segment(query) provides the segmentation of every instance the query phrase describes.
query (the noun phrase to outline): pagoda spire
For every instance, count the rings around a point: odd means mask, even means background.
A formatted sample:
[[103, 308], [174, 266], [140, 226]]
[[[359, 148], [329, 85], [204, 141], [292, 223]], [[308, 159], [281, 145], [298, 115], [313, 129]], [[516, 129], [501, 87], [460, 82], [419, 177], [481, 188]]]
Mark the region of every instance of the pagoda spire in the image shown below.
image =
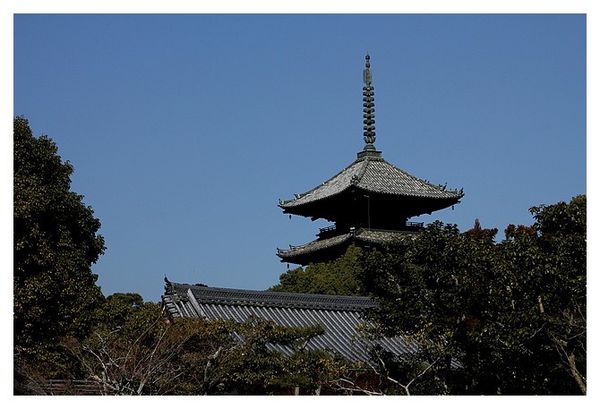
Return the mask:
[[362, 151], [376, 151], [374, 144], [376, 137], [375, 137], [374, 93], [374, 88], [372, 84], [372, 74], [370, 68], [370, 55], [367, 53], [365, 57], [365, 68], [363, 71], [363, 80], [364, 84], [363, 89], [363, 118], [364, 116], [363, 125], [364, 123], [363, 130], [364, 140], [366, 144]]

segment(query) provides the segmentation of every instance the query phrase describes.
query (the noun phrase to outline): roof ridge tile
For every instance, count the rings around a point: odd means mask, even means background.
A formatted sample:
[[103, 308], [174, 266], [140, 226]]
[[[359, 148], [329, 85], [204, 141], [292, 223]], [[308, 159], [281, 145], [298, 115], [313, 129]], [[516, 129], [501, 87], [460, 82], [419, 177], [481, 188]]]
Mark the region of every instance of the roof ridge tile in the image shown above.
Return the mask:
[[[316, 294], [294, 293], [270, 291], [233, 289], [227, 288], [198, 286], [173, 283], [174, 288], [178, 294], [186, 294], [190, 289], [195, 299], [204, 303], [266, 306], [288, 308], [286, 307], [300, 308], [333, 310], [360, 311], [376, 307], [377, 303], [368, 297]], [[162, 297], [165, 303], [177, 302], [176, 297], [166, 295]], [[180, 300], [185, 301], [180, 295]]]

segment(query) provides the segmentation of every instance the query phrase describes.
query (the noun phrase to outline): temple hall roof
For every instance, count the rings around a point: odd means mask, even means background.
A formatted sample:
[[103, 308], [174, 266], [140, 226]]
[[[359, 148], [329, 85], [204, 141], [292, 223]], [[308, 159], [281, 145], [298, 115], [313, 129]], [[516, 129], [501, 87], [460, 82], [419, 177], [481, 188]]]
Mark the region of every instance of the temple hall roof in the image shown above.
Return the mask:
[[[385, 338], [375, 341], [366, 339], [356, 328], [367, 323], [363, 315], [368, 309], [377, 307], [377, 303], [367, 297], [339, 296], [231, 289], [172, 283], [167, 281], [162, 299], [168, 313], [174, 320], [181, 317], [202, 318], [213, 320], [231, 320], [242, 322], [253, 316], [270, 321], [285, 327], [301, 327], [319, 325], [325, 329], [324, 334], [312, 338], [305, 348], [311, 350], [320, 349], [336, 353], [354, 362], [368, 362], [368, 350], [375, 342], [388, 351], [397, 354], [415, 353], [417, 347], [401, 337]], [[292, 352], [287, 347], [276, 345], [271, 347], [284, 353]]]

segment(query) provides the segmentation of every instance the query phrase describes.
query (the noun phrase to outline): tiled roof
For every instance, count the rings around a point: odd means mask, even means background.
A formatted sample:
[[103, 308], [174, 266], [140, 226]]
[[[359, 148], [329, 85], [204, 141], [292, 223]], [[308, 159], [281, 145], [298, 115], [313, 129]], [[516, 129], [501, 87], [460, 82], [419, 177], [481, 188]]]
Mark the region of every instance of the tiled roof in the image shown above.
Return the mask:
[[360, 228], [356, 230], [345, 234], [341, 234], [327, 239], [318, 239], [303, 245], [297, 246], [290, 246], [290, 249], [277, 249], [277, 253], [279, 257], [286, 258], [307, 254], [334, 247], [349, 241], [354, 240], [367, 243], [382, 244], [404, 239], [408, 237], [414, 237], [415, 232], [411, 231], [397, 231]]
[[462, 191], [454, 190], [447, 190], [443, 187], [431, 184], [412, 175], [392, 165], [377, 155], [366, 155], [359, 158], [337, 174], [317, 187], [305, 193], [297, 195], [295, 199], [280, 202], [279, 206], [285, 210], [317, 201], [336, 195], [354, 186], [369, 192], [405, 197], [448, 200], [449, 199], [458, 201], [463, 195]]
[[[181, 317], [205, 318], [211, 320], [231, 320], [242, 322], [253, 316], [270, 321], [285, 327], [302, 327], [320, 325], [325, 329], [324, 334], [312, 338], [305, 348], [310, 350], [321, 349], [340, 354], [347, 359], [357, 362], [365, 362], [369, 359], [368, 352], [374, 341], [366, 339], [356, 328], [366, 323], [363, 314], [368, 308], [376, 308], [377, 304], [368, 297], [338, 296], [230, 289], [171, 283], [167, 282], [163, 302], [170, 316], [174, 319]], [[377, 343], [390, 352], [397, 354], [415, 353], [416, 347], [400, 337], [379, 339]], [[275, 345], [271, 346], [284, 353], [291, 352], [286, 347]]]

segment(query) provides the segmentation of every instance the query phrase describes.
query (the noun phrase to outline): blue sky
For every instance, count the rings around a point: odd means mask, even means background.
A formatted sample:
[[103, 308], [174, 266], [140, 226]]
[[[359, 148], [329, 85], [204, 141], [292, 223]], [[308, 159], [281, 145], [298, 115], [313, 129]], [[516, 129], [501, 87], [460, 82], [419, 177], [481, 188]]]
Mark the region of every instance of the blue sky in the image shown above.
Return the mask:
[[165, 274], [172, 281], [261, 290], [275, 284], [286, 266], [275, 255], [276, 248], [311, 241], [318, 229], [328, 223], [283, 215], [276, 202], [312, 188], [348, 165], [362, 147], [361, 78], [365, 51], [371, 54], [375, 90], [377, 147], [388, 161], [416, 176], [466, 191], [461, 204], [414, 220], [428, 222], [439, 219], [468, 229], [478, 217], [484, 227], [498, 227], [501, 232], [507, 224], [532, 224], [529, 206], [566, 200], [586, 190], [585, 98], [586, 94], [585, 15], [49, 15], [16, 15], [14, 39], [14, 114], [28, 117], [35, 135], [47, 134], [57, 142], [61, 156], [74, 164], [73, 187], [100, 218], [108, 250], [94, 267], [104, 293], [133, 291], [150, 300], [159, 300]]

